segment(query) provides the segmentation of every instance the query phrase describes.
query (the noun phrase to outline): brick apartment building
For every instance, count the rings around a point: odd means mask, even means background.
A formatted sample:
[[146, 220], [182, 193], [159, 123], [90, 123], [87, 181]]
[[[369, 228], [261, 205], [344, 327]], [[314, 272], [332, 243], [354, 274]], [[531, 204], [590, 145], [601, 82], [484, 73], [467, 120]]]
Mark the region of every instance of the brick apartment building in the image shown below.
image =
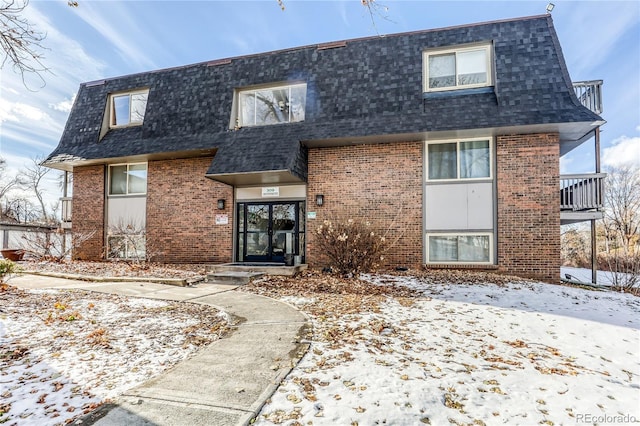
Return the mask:
[[[396, 242], [385, 258], [386, 266], [481, 268], [556, 282], [560, 274], [560, 222], [594, 220], [599, 216], [601, 181], [598, 175], [571, 178], [566, 185], [559, 174], [560, 157], [597, 134], [603, 122], [592, 102], [600, 89], [600, 82], [571, 83], [550, 15], [343, 41], [220, 60], [81, 84], [58, 148], [44, 161], [47, 166], [73, 173], [73, 196], [65, 200], [68, 213], [73, 202], [72, 232], [94, 234], [73, 253], [78, 260], [134, 256], [145, 250], [160, 262], [282, 262], [286, 258], [321, 267], [324, 259], [314, 244], [314, 231], [327, 218], [367, 219]], [[592, 202], [579, 204], [577, 199], [597, 189]], [[134, 232], [138, 237], [139, 245], [122, 234]]]

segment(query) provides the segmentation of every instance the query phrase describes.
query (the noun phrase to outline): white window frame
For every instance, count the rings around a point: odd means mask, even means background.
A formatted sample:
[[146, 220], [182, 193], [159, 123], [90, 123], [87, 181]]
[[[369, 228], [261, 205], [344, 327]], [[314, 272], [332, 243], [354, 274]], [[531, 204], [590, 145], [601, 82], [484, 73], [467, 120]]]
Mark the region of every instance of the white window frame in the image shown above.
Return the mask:
[[[439, 233], [426, 233], [425, 241], [426, 253], [426, 260], [425, 264], [440, 265], [454, 264], [467, 265], [490, 265], [494, 264], [494, 234], [491, 232], [451, 232], [443, 233], [437, 232]], [[475, 237], [477, 236], [482, 237], [488, 237], [489, 241], [489, 245], [488, 249], [489, 253], [489, 257], [488, 261], [473, 262], [471, 261], [430, 261], [430, 244], [429, 237]]]
[[[145, 94], [147, 97], [147, 104], [148, 102], [149, 89], [145, 89], [143, 90], [138, 90], [126, 92], [115, 93], [109, 94], [109, 128], [123, 128], [142, 125], [144, 121], [144, 115], [143, 120], [139, 121], [132, 121], [131, 118], [132, 111], [131, 110], [133, 102], [132, 101], [132, 96], [136, 95]], [[115, 124], [115, 99], [124, 96], [129, 96], [129, 122], [126, 124]], [[146, 115], [146, 103], [145, 105], [145, 117]]]
[[[107, 259], [146, 259], [146, 236], [145, 232], [140, 234], [133, 235], [117, 234], [111, 234], [107, 235]], [[114, 255], [112, 244], [112, 240], [118, 238], [123, 238], [123, 256]], [[135, 246], [131, 247], [131, 240], [138, 239], [141, 243], [142, 248], [136, 253]]]
[[[494, 170], [494, 137], [479, 137], [477, 138], [466, 138], [449, 140], [429, 141], [425, 141], [425, 151], [424, 155], [425, 159], [425, 181], [431, 183], [435, 183], [456, 182], [460, 181], [464, 182], [493, 180]], [[489, 147], [489, 176], [484, 177], [466, 178], [460, 178], [460, 172], [461, 171], [460, 164], [461, 159], [460, 150], [460, 144], [466, 142], [475, 142], [478, 141], [488, 141]], [[429, 179], [429, 145], [446, 144], [451, 144], [456, 142], [456, 178], [436, 179]]]
[[[491, 44], [482, 44], [478, 45], [468, 46], [463, 47], [443, 49], [427, 50], [423, 52], [423, 92], [432, 92], [458, 90], [468, 89], [480, 87], [488, 87], [493, 86], [493, 50]], [[458, 54], [478, 50], [483, 50], [485, 54], [486, 69], [487, 75], [486, 82], [477, 84], [461, 85], [458, 84], [457, 59]], [[446, 54], [455, 54], [456, 58], [456, 71], [454, 77], [455, 85], [445, 87], [429, 88], [429, 56], [435, 56], [444, 55]]]
[[[128, 163], [108, 164], [108, 171], [107, 182], [108, 184], [107, 193], [109, 197], [122, 197], [143, 196], [147, 194], [148, 186], [148, 162], [138, 162], [136, 163]], [[146, 180], [145, 191], [143, 192], [130, 193], [129, 190], [129, 178], [128, 178], [130, 166], [134, 166], [135, 165], [145, 165], [145, 169], [147, 174]], [[123, 194], [112, 194], [111, 185], [111, 180], [112, 168], [119, 166], [127, 166], [127, 173], [126, 192]]]
[[254, 107], [254, 118], [253, 123], [244, 123], [242, 119], [242, 107], [241, 96], [252, 93], [268, 90], [277, 90], [288, 89], [289, 93], [289, 100], [291, 97], [291, 88], [304, 87], [305, 93], [305, 103], [304, 107], [305, 119], [307, 111], [306, 105], [307, 83], [305, 82], [297, 82], [295, 83], [288, 83], [264, 85], [249, 87], [248, 88], [236, 89], [234, 99], [235, 103], [234, 110], [234, 122], [232, 127], [253, 127], [266, 126], [280, 124], [286, 124], [300, 122], [305, 120], [292, 121], [291, 120], [291, 109], [289, 109], [289, 117], [288, 121], [277, 123], [261, 124], [256, 124], [256, 120], [255, 113], [258, 109]]

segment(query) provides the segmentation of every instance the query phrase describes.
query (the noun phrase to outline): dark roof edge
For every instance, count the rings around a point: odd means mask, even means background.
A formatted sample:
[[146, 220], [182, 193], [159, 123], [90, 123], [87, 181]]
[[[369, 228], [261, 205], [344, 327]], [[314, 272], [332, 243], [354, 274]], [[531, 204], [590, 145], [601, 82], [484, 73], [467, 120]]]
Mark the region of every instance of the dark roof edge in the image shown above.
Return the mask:
[[[229, 64], [234, 60], [249, 58], [266, 55], [279, 54], [312, 48], [317, 48], [324, 45], [357, 42], [392, 37], [396, 37], [434, 32], [452, 30], [462, 28], [469, 28], [478, 26], [544, 18], [549, 18], [550, 14], [542, 14], [523, 17], [510, 18], [467, 24], [456, 25], [431, 29], [419, 30], [384, 35], [368, 36], [356, 38], [324, 42], [263, 52], [253, 53], [244, 55], [215, 59], [189, 64], [146, 71], [106, 78], [89, 82], [84, 82], [79, 85], [88, 87], [96, 85], [101, 85], [111, 80], [153, 73], [157, 73], [205, 65], [218, 66]], [[554, 43], [558, 43], [557, 37], [554, 30]], [[554, 28], [551, 23], [550, 28]]]

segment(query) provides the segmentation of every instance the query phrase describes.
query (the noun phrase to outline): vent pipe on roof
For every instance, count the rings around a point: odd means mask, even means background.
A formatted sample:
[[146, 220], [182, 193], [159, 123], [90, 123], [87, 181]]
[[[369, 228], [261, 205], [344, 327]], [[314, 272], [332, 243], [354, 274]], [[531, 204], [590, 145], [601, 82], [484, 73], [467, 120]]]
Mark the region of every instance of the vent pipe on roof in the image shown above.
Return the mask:
[[104, 80], [98, 80], [84, 83], [85, 87], [91, 87], [105, 84], [106, 80], [102, 79]]
[[320, 44], [317, 45], [317, 50], [325, 50], [344, 47], [347, 45], [346, 41], [340, 41], [338, 42], [332, 42]]
[[229, 64], [233, 61], [232, 60], [228, 58], [226, 59], [213, 60], [208, 62], [207, 61], [207, 66], [216, 66]]

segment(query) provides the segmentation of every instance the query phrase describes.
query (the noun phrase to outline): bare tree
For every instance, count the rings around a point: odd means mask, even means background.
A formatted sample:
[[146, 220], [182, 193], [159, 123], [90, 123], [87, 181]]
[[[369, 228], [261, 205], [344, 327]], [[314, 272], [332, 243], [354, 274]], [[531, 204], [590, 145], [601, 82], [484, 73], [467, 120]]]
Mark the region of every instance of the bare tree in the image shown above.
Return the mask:
[[582, 268], [590, 266], [589, 255], [589, 231], [581, 224], [572, 224], [570, 225], [566, 225], [561, 228], [561, 257], [563, 265]]
[[13, 197], [9, 198], [6, 198], [1, 207], [2, 207], [1, 213], [3, 218], [7, 219], [12, 222], [21, 223], [27, 223], [36, 222], [39, 218], [32, 202], [24, 197]]
[[605, 231], [608, 243], [615, 244], [613, 248], [625, 250], [633, 249], [638, 242], [640, 230], [640, 167], [625, 166], [608, 170], [607, 184], [605, 190], [605, 201], [606, 205], [604, 221]]
[[73, 173], [71, 172], [61, 172], [56, 179], [57, 185], [60, 190], [64, 193], [65, 193], [65, 188], [66, 190], [67, 196], [70, 189], [72, 189], [73, 183]]
[[0, 200], [4, 198], [11, 189], [16, 185], [18, 181], [15, 177], [11, 178], [7, 178], [5, 175], [6, 171], [6, 160], [0, 157]]
[[[377, 33], [376, 20], [376, 16], [386, 20], [390, 20], [386, 14], [388, 11], [388, 7], [380, 3], [376, 0], [359, 0], [363, 7], [365, 7], [371, 19], [372, 24]], [[286, 10], [285, 9], [284, 0], [276, 0], [278, 4], [282, 11]], [[69, 4], [71, 6], [75, 5]]]
[[386, 20], [390, 20], [387, 15], [388, 7], [384, 5], [377, 2], [377, 0], [360, 0], [362, 5], [366, 8], [369, 14], [373, 26], [377, 33], [376, 16]]
[[613, 287], [622, 291], [628, 291], [636, 294], [640, 293], [640, 167], [622, 167], [609, 169], [605, 194], [605, 202], [606, 206], [603, 223], [605, 238], [605, 251], [599, 260], [602, 266], [609, 271]]
[[48, 70], [42, 62], [44, 47], [42, 43], [47, 35], [38, 30], [22, 15], [30, 0], [4, 0], [0, 6], [0, 47], [4, 55], [0, 67], [3, 68], [7, 63], [11, 65], [14, 71], [20, 75], [25, 83], [25, 74], [35, 74], [44, 84], [45, 82], [40, 73]]
[[43, 223], [50, 223], [53, 219], [53, 215], [51, 215], [44, 201], [45, 190], [43, 186], [45, 176], [50, 173], [52, 169], [43, 166], [40, 159], [36, 157], [32, 159], [32, 164], [20, 171], [18, 177], [20, 185], [26, 190], [32, 192], [37, 202], [38, 215]]
[[0, 157], [0, 219], [5, 219], [16, 220], [14, 211], [13, 210], [14, 205], [13, 200], [8, 199], [8, 193], [18, 184], [18, 180], [15, 176], [11, 177], [6, 176], [6, 160]]

